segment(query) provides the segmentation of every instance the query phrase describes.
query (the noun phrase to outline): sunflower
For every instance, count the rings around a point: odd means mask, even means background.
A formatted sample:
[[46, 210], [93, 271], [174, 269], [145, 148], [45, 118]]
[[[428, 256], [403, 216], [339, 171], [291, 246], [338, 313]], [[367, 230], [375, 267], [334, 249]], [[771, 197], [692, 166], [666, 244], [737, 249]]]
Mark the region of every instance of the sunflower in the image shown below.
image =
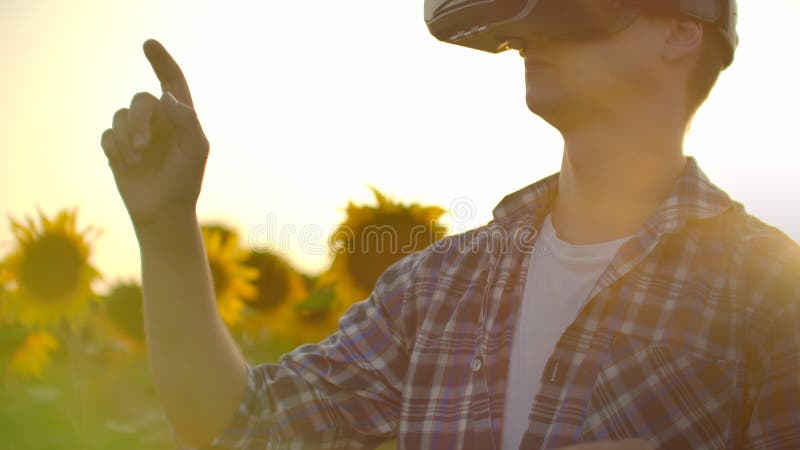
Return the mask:
[[7, 290], [7, 285], [11, 282], [12, 278], [6, 264], [2, 261], [0, 261], [0, 295]]
[[335, 286], [330, 284], [320, 284], [302, 301], [293, 306], [294, 314], [292, 321], [292, 335], [295, 344], [306, 342], [318, 342], [337, 330], [339, 318], [344, 311], [347, 302], [337, 300]]
[[309, 295], [304, 277], [283, 257], [271, 252], [253, 252], [249, 253], [244, 265], [258, 270], [258, 276], [254, 283], [257, 289], [257, 295], [246, 302], [246, 307], [243, 313], [243, 330], [247, 339], [253, 340], [262, 338], [268, 335], [278, 335], [283, 336], [291, 332], [291, 322], [294, 306]]
[[219, 312], [224, 322], [230, 326], [237, 325], [244, 305], [243, 301], [255, 298], [257, 293], [256, 287], [253, 283], [258, 276], [258, 270], [243, 265], [247, 254], [240, 249], [239, 244], [238, 234], [229, 228], [219, 225], [205, 225], [200, 228], [202, 232]]
[[53, 353], [60, 347], [58, 341], [50, 334], [46, 332], [35, 332], [28, 335], [20, 347], [16, 350], [12, 356], [10, 368], [13, 374], [21, 378], [31, 378], [40, 377], [44, 368], [50, 361]]
[[[406, 205], [392, 201], [376, 189], [371, 188], [377, 202], [377, 206], [358, 206], [350, 202], [347, 207], [347, 218], [334, 232], [330, 240], [334, 258], [329, 269], [320, 278], [320, 288], [330, 285], [334, 286], [334, 299], [330, 302], [335, 314], [340, 314], [349, 304], [366, 298], [372, 290], [376, 281], [385, 269], [402, 257], [426, 247], [445, 236], [446, 228], [437, 220], [446, 210], [437, 206], [423, 206], [416, 203]], [[314, 315], [318, 315], [322, 308], [318, 307]]]
[[5, 313], [7, 318], [30, 328], [55, 326], [63, 320], [71, 324], [85, 318], [90, 302], [95, 298], [91, 284], [101, 276], [98, 270], [90, 264], [91, 244], [100, 231], [91, 227], [78, 231], [76, 227], [77, 210], [65, 210], [59, 212], [54, 219], [48, 218], [39, 210], [39, 224], [29, 217], [25, 225], [10, 218], [12, 232], [16, 240], [16, 245], [4, 263], [3, 276], [9, 279], [9, 290], [5, 295]]
[[130, 281], [117, 281], [102, 298], [103, 310], [95, 316], [93, 322], [95, 334], [112, 350], [138, 355], [145, 351], [145, 340], [142, 289], [138, 282]]
[[142, 287], [136, 282], [130, 282], [120, 281], [115, 284], [104, 298], [105, 309], [110, 319], [118, 329], [125, 333], [125, 335], [137, 341], [144, 341], [145, 336], [144, 331]]
[[127, 363], [137, 361], [145, 355], [146, 349], [144, 326], [142, 289], [140, 283], [136, 281], [116, 281], [101, 298], [101, 307], [97, 313], [93, 315], [87, 339], [95, 344], [103, 361], [104, 366], [113, 368], [126, 367]]
[[5, 310], [7, 293], [9, 289], [9, 284], [11, 280], [11, 277], [3, 262], [4, 261], [0, 261], [0, 326], [8, 321], [7, 314]]

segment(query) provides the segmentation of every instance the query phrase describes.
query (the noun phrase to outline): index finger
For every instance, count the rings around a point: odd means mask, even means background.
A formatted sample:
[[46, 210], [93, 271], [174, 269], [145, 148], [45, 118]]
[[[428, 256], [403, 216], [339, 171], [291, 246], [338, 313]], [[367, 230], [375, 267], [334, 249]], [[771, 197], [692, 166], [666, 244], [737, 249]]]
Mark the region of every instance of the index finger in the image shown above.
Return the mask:
[[161, 84], [162, 91], [165, 93], [169, 91], [179, 100], [183, 103], [193, 107], [190, 91], [187, 83], [182, 71], [173, 58], [160, 42], [153, 39], [149, 39], [143, 43], [144, 53]]

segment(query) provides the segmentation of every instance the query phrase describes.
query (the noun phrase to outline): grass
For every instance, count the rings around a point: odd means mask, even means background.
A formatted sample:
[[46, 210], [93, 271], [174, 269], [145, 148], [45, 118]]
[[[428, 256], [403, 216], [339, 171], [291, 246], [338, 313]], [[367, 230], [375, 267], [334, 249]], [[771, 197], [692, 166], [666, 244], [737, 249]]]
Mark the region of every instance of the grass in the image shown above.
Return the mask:
[[[7, 375], [0, 392], [0, 433], [3, 437], [3, 448], [8, 450], [103, 449], [168, 449], [173, 447], [167, 421], [158, 404], [145, 358], [120, 358], [111, 365], [107, 356], [92, 351], [92, 346], [72, 346], [59, 353], [40, 379], [24, 381]], [[3, 354], [2, 373], [7, 374], [8, 354]]]
[[[0, 391], [0, 446], [4, 450], [128, 450], [160, 450], [173, 448], [168, 422], [159, 406], [146, 359], [143, 354], [131, 355], [88, 340], [80, 341], [76, 338], [67, 343], [47, 368], [40, 379], [23, 381], [6, 375]], [[17, 328], [0, 326], [0, 373], [7, 374], [7, 365], [14, 348], [24, 335], [24, 331]], [[291, 348], [286, 343], [277, 342], [242, 348], [250, 363], [278, 360], [278, 356]], [[394, 443], [389, 443], [379, 448], [386, 450], [395, 449]]]

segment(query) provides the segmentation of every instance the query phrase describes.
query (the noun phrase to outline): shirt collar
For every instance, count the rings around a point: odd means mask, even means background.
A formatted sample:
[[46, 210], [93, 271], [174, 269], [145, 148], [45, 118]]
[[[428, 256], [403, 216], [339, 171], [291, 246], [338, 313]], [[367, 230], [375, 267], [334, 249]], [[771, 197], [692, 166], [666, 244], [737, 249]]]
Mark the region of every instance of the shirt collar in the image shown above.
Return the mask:
[[[693, 157], [687, 155], [685, 167], [668, 196], [654, 212], [645, 224], [645, 228], [655, 227], [657, 231], [661, 233], [673, 231], [679, 228], [690, 218], [702, 219], [716, 216], [730, 208], [739, 205], [734, 201], [721, 189], [710, 182]], [[494, 221], [501, 225], [505, 225], [520, 221], [539, 223], [549, 211], [558, 191], [558, 172], [504, 197], [493, 211]]]

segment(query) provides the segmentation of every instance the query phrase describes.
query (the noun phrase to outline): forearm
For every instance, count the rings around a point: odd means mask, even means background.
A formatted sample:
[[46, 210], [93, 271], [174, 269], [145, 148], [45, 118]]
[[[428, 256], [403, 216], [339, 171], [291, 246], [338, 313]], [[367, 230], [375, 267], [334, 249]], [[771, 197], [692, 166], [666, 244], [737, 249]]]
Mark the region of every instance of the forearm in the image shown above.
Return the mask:
[[178, 438], [184, 445], [199, 446], [206, 444], [224, 429], [241, 400], [246, 382], [246, 369], [245, 362], [217, 312], [212, 280], [196, 215], [192, 214], [177, 214], [169, 219], [136, 229], [141, 252], [145, 323], [150, 362], [159, 398]]

